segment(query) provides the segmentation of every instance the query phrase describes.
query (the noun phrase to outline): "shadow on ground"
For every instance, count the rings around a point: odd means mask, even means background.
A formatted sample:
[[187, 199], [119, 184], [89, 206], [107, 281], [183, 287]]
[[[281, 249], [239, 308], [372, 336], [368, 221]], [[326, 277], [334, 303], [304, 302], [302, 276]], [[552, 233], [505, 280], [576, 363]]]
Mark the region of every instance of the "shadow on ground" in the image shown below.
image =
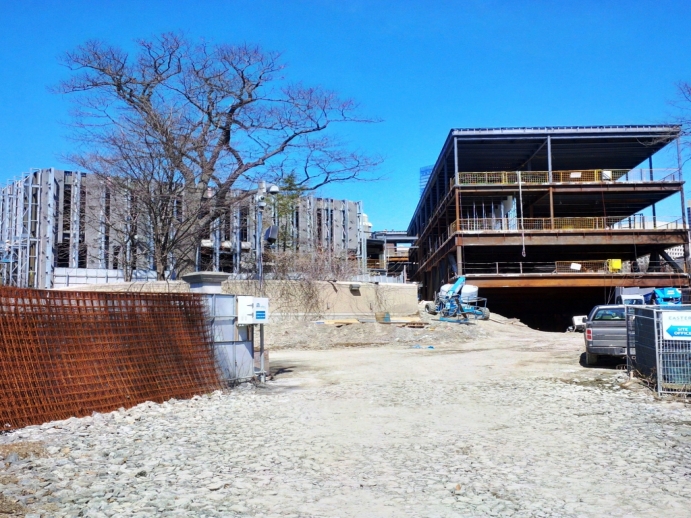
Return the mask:
[[612, 370], [626, 370], [626, 358], [611, 356], [599, 356], [596, 365], [587, 365], [585, 358], [587, 353], [583, 352], [580, 357], [579, 362], [582, 367], [590, 369], [591, 368], [598, 368]]

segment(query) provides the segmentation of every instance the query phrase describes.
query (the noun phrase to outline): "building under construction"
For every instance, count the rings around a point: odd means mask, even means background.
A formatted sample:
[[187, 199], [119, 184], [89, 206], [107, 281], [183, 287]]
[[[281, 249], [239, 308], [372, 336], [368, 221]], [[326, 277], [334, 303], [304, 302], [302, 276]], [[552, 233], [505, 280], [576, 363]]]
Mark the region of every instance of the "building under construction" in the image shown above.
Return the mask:
[[[680, 127], [669, 125], [643, 126], [554, 127], [542, 128], [458, 129], [450, 131], [408, 227], [408, 235], [419, 236], [411, 252], [416, 269], [412, 278], [421, 283], [421, 297], [431, 299], [438, 287], [461, 273], [488, 298], [491, 309], [503, 315], [517, 317], [536, 328], [564, 330], [573, 315], [586, 314], [594, 305], [613, 301], [615, 287], [688, 286], [689, 241], [684, 206], [682, 166], [679, 148]], [[670, 145], [678, 157], [673, 168], [655, 168], [655, 154]], [[675, 261], [666, 250], [681, 246], [683, 258]]]
[[[146, 221], [139, 217], [131, 196], [116, 192], [109, 188], [107, 179], [81, 172], [65, 171], [50, 168], [33, 170], [22, 178], [8, 184], [0, 193], [0, 271], [3, 284], [21, 287], [48, 288], [129, 280], [153, 280], [157, 278], [150, 244], [152, 231]], [[276, 225], [276, 246], [302, 253], [320, 252], [355, 263], [360, 271], [366, 271], [366, 240], [368, 224], [360, 202], [308, 196], [292, 197], [289, 204], [276, 197], [266, 196], [266, 208], [260, 207], [252, 193], [237, 191], [233, 197], [233, 204], [222, 218], [213, 221], [205, 234], [196, 236], [194, 267], [195, 271], [223, 271], [239, 275], [252, 276], [257, 258], [257, 243], [265, 247], [262, 237], [267, 226]], [[263, 228], [258, 232], [259, 210], [263, 213]], [[165, 278], [175, 278], [169, 271]]]
[[415, 242], [416, 238], [412, 236], [408, 236], [405, 231], [375, 231], [371, 233], [367, 240], [367, 269], [371, 274], [390, 277], [398, 277], [404, 282], [406, 281], [411, 267], [410, 260], [410, 255], [411, 245]]

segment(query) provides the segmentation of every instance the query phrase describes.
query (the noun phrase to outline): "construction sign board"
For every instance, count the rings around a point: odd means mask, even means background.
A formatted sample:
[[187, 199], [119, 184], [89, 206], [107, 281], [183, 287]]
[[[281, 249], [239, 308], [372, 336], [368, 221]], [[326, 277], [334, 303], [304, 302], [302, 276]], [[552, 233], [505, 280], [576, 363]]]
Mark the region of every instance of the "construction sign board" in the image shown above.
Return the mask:
[[661, 314], [662, 320], [663, 340], [684, 340], [691, 341], [691, 311], [662, 311]]

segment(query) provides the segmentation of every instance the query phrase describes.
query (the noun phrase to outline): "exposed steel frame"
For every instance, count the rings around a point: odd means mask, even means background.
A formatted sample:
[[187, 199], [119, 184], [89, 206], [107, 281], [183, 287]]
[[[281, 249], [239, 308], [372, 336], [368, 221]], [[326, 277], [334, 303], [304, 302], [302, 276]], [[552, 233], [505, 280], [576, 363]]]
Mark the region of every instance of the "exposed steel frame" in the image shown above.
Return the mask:
[[[487, 138], [500, 138], [503, 152], [510, 148], [512, 142], [523, 138], [520, 130], [453, 130], [449, 135], [411, 222], [407, 233], [418, 236], [413, 259], [417, 267], [412, 279], [422, 283], [426, 292], [435, 289], [440, 282], [449, 280], [449, 275], [464, 273], [464, 263], [472, 249], [494, 250], [501, 262], [503, 252], [518, 246], [537, 247], [572, 247], [576, 254], [592, 249], [594, 255], [603, 256], [608, 249], [621, 251], [621, 247], [629, 245], [641, 255], [679, 245], [684, 246], [686, 267], [689, 272], [689, 238], [685, 212], [681, 168], [661, 179], [653, 175], [651, 154], [678, 138], [679, 128], [675, 126], [640, 127], [641, 138], [656, 139], [654, 145], [645, 150], [643, 140], [633, 155], [648, 161], [649, 168], [638, 173], [642, 181], [631, 181], [626, 173], [618, 175], [623, 181], [529, 183], [522, 185], [524, 203], [519, 209], [519, 216], [533, 217], [532, 208], [540, 206], [540, 216], [555, 226], [555, 204], [566, 196], [583, 200], [588, 196], [602, 198], [603, 206], [616, 204], [616, 209], [601, 216], [625, 218], [656, 203], [673, 194], [681, 195], [681, 228], [665, 228], [552, 230], [468, 231], [453, 232], [448, 224], [460, 220], [474, 201], [486, 197], [501, 198], [516, 192], [517, 186], [510, 183], [459, 183], [459, 174], [480, 169], [468, 169], [459, 153], [459, 142], [480, 141]], [[519, 167], [530, 166], [530, 160], [539, 153], [547, 154], [549, 179], [565, 177], [552, 170], [552, 150], [569, 139], [574, 150], [580, 145], [594, 145], [600, 135], [609, 139], [620, 138], [612, 147], [623, 148], [622, 141], [635, 148], [637, 127], [613, 128], [575, 128], [572, 135], [569, 128], [526, 129], [531, 138], [535, 139], [535, 133], [552, 133]], [[674, 274], [674, 279], [653, 273], [637, 275], [629, 280], [616, 279], [634, 286], [662, 286], [673, 280], [675, 284], [688, 284], [687, 274]], [[539, 277], [531, 277], [526, 274], [507, 278], [501, 286], [558, 286]], [[574, 285], [591, 286], [608, 286], [607, 281], [587, 279], [578, 273]], [[600, 216], [586, 202], [582, 214], [559, 214], [559, 217]], [[621, 161], [627, 150], [616, 149]], [[653, 211], [653, 226], [660, 219]], [[577, 160], [577, 151], [571, 151], [573, 160]]]

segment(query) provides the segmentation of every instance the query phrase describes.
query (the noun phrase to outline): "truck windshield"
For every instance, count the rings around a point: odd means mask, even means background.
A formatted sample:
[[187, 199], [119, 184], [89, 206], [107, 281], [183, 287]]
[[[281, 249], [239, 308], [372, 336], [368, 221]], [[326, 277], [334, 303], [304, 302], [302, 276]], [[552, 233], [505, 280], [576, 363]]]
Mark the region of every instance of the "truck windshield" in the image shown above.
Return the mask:
[[604, 308], [597, 311], [593, 319], [594, 321], [613, 320], [625, 320], [625, 312], [624, 308]]
[[643, 305], [644, 303], [642, 299], [624, 299], [623, 302], [624, 304], [629, 305]]

